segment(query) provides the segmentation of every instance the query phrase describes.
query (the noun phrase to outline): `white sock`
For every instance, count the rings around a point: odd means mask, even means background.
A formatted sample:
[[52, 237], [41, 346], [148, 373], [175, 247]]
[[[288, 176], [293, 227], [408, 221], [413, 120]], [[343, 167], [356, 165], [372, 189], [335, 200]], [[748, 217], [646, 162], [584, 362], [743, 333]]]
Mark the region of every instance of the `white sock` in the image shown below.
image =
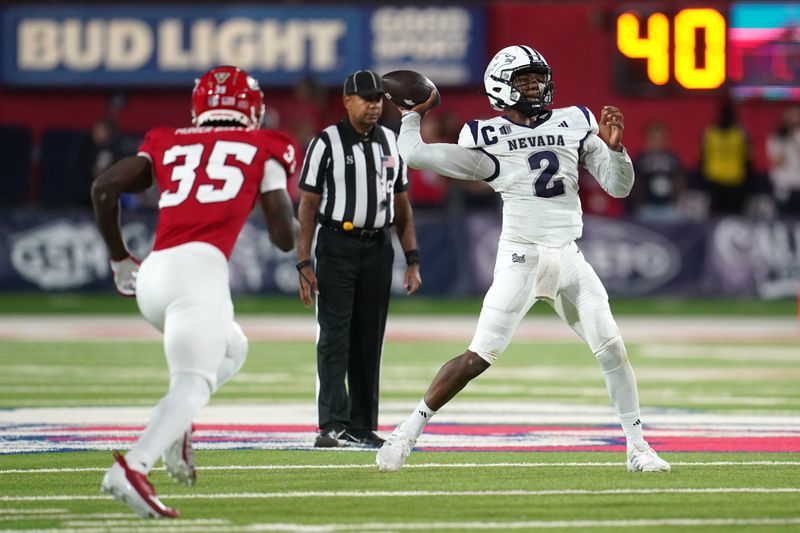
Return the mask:
[[217, 371], [217, 382], [214, 391], [215, 392], [241, 369], [245, 362], [248, 352], [248, 340], [238, 323], [232, 322], [231, 330], [229, 337], [225, 355]]
[[425, 426], [436, 413], [428, 407], [423, 398], [420, 402], [410, 417], [405, 420], [401, 425], [404, 431], [409, 434], [415, 439], [419, 437], [423, 431]]
[[156, 407], [143, 434], [126, 455], [126, 461], [132, 470], [147, 474], [169, 445], [179, 438], [191, 424], [198, 413], [210, 401], [211, 391], [208, 383], [201, 375], [186, 373], [172, 375], [169, 390]]
[[629, 362], [625, 348], [621, 338], [617, 338], [597, 353], [596, 356], [603, 372], [610, 398], [619, 416], [624, 434], [629, 445], [643, 443], [642, 426], [640, 419], [640, 412], [637, 387], [635, 375]]
[[640, 417], [640, 412], [638, 409], [632, 412], [619, 414], [623, 431], [625, 435], [629, 448], [633, 445], [639, 445], [644, 443], [642, 427], [642, 423]]

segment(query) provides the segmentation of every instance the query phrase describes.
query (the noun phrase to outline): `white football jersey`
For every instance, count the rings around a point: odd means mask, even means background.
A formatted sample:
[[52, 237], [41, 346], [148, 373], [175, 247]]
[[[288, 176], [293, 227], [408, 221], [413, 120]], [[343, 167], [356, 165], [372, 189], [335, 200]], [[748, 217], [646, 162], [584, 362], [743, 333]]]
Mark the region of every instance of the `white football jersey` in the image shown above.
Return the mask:
[[[609, 189], [608, 182], [620, 181], [610, 175], [612, 155], [603, 141], [597, 136], [598, 124], [593, 114], [583, 105], [549, 110], [530, 126], [517, 124], [504, 117], [470, 121], [462, 128], [458, 143], [461, 147], [482, 151], [496, 161], [495, 175], [483, 178], [503, 199], [503, 229], [501, 239], [512, 242], [541, 244], [547, 246], [560, 247], [580, 237], [582, 233], [582, 211], [578, 194], [579, 186], [578, 164], [583, 164], [613, 196], [617, 192]], [[623, 153], [629, 169], [630, 185], [633, 178], [633, 169], [629, 158]], [[620, 195], [627, 195], [629, 187]]]

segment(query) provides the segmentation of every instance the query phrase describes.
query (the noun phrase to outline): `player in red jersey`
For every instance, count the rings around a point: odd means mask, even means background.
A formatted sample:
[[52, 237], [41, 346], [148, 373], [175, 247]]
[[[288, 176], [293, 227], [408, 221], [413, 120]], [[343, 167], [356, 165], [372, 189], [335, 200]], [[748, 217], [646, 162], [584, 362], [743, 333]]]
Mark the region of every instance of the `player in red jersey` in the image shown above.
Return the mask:
[[[100, 488], [126, 504], [142, 517], [177, 517], [179, 512], [162, 504], [147, 476], [160, 456], [169, 474], [184, 485], [193, 485], [196, 477], [191, 442], [191, 426], [194, 418], [218, 388], [241, 368], [247, 355], [248, 340], [234, 319], [227, 261], [237, 237], [257, 200], [261, 201], [271, 241], [284, 252], [294, 248], [295, 220], [285, 183], [295, 170], [295, 147], [289, 138], [275, 131], [258, 129], [264, 114], [263, 95], [255, 79], [236, 67], [225, 66], [212, 69], [197, 80], [192, 96], [192, 128], [157, 128], [148, 132], [137, 156], [125, 158], [97, 177], [91, 190], [96, 222], [108, 248], [115, 284], [121, 295], [135, 296], [143, 317], [162, 332], [170, 376], [169, 390], [154, 410], [144, 433], [125, 456], [115, 453], [115, 462], [105, 475]], [[159, 217], [153, 250], [142, 262], [129, 254], [123, 241], [118, 220], [120, 194], [144, 191], [155, 179], [160, 190]]]

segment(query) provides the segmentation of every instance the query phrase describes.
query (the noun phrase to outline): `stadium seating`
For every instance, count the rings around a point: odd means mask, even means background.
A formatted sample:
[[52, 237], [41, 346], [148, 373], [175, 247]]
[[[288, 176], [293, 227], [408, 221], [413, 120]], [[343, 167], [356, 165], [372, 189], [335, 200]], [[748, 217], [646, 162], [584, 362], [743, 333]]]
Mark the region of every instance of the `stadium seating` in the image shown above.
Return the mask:
[[28, 203], [31, 163], [32, 136], [28, 128], [21, 126], [0, 126], [0, 166], [3, 170], [2, 177], [3, 193], [0, 197], [0, 206], [7, 207], [21, 206]]
[[47, 207], [57, 207], [88, 206], [90, 202], [89, 197], [89, 185], [92, 177], [82, 175], [80, 160], [81, 149], [87, 139], [87, 131], [52, 129], [44, 132], [41, 142], [40, 171], [38, 182], [38, 200], [41, 205]]

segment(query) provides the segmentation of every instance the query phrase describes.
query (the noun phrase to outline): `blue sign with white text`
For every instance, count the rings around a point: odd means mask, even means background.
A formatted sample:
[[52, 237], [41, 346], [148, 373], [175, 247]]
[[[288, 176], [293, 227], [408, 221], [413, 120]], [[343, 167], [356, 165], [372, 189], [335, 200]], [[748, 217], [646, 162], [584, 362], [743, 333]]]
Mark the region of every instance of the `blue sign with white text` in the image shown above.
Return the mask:
[[483, 8], [443, 7], [276, 6], [245, 4], [195, 7], [173, 4], [146, 7], [129, 5], [95, 7], [79, 5], [11, 6], [0, 11], [2, 18], [2, 65], [0, 71], [3, 84], [22, 86], [156, 86], [185, 85], [187, 78], [196, 77], [215, 65], [231, 64], [246, 69], [266, 85], [290, 85], [308, 75], [325, 84], [338, 85], [352, 71], [369, 67], [381, 73], [402, 68], [418, 70], [443, 86], [480, 83], [485, 51], [485, 18]]

